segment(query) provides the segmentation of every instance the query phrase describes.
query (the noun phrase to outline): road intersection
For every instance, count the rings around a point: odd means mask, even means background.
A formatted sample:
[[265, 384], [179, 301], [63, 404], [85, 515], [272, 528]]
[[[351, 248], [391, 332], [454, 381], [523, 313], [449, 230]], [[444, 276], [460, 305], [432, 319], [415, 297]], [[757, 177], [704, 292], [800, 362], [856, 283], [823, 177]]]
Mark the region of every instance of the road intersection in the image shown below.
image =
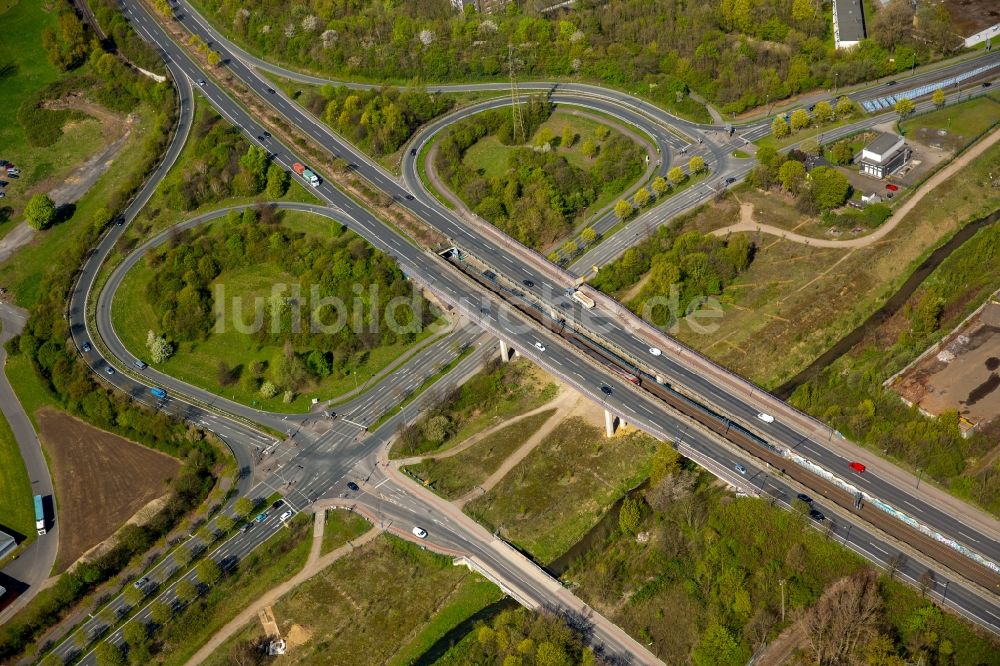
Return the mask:
[[[390, 253], [416, 283], [434, 291], [468, 320], [450, 336], [460, 344], [476, 344], [476, 351], [462, 359], [453, 371], [370, 434], [363, 430], [399, 402], [400, 393], [377, 386], [338, 409], [348, 417], [327, 422], [318, 413], [292, 416], [265, 413], [233, 402], [147, 369], [139, 376], [129, 373], [132, 357], [117, 338], [110, 318], [110, 302], [127, 268], [118, 267], [99, 294], [91, 294], [98, 271], [124, 227], [113, 227], [88, 259], [73, 292], [69, 312], [73, 341], [100, 340], [87, 360], [102, 379], [109, 363], [120, 370], [109, 379], [138, 400], [148, 400], [148, 386], [164, 386], [172, 398], [156, 406], [214, 431], [230, 445], [244, 474], [238, 493], [256, 498], [280, 491], [296, 509], [342, 494], [347, 479], [356, 479], [362, 487], [354, 502], [386, 526], [429, 526], [428, 547], [475, 559], [520, 601], [559, 610], [587, 625], [594, 644], [630, 663], [656, 663], [655, 658], [611, 622], [587, 609], [545, 572], [436, 496], [397, 476], [384, 463], [385, 451], [395, 432], [446, 389], [474, 373], [492, 349], [483, 339], [484, 331], [516, 345], [528, 331], [545, 340], [545, 354], [529, 346], [521, 352], [575, 388], [663, 440], [675, 441], [682, 452], [736, 487], [788, 506], [798, 491], [798, 486], [744, 452], [736, 451], [624, 382], [585, 362], [554, 335], [542, 333], [525, 316], [474, 285], [435, 256], [417, 248], [328, 181], [314, 191], [326, 205], [289, 204], [342, 221], [382, 251]], [[544, 303], [560, 303], [573, 283], [573, 274], [539, 263], [531, 251], [508, 240], [501, 244], [475, 224], [458, 219], [419, 184], [414, 160], [404, 159], [402, 181], [392, 176], [270, 86], [238, 52], [225, 52], [224, 42], [185, 7], [187, 26], [224, 54], [229, 70], [296, 128], [353, 167], [362, 177], [467, 251], [502, 270], [515, 282], [531, 281], [530, 296]], [[582, 329], [599, 329], [603, 341], [642, 364], [644, 374], [665, 376], [771, 440], [784, 443], [828, 469], [844, 466], [847, 445], [818, 437], [824, 428], [783, 408], [773, 410], [789, 416], [766, 426], [754, 420], [762, 405], [769, 409], [774, 400], [758, 389], [706, 365], [706, 360], [668, 340], [662, 348], [672, 351], [652, 360], [646, 353], [653, 333], [604, 304], [590, 313], [576, 304], [564, 315]], [[709, 187], [728, 177], [743, 178], [751, 164], [729, 155], [743, 140], [713, 139], [721, 130], [679, 120], [627, 94], [576, 84], [547, 84], [554, 102], [586, 106], [642, 127], [661, 147], [664, 169], [673, 150], [703, 136], [713, 173], [703, 188], [692, 188], [647, 214], [659, 223], [715, 194]], [[1000, 560], [995, 522], [976, 515], [965, 521], [936, 506], [934, 494], [910, 492], [893, 477], [870, 474], [861, 479], [870, 493], [911, 509], [920, 519], [992, 559]], [[871, 561], [895, 568], [914, 583], [933, 564], [844, 511], [831, 532]], [[140, 33], [163, 52], [181, 95], [182, 123], [190, 122], [191, 86], [203, 73], [185, 51], [168, 37], [143, 4], [129, 0], [126, 15]], [[930, 594], [992, 631], [1000, 632], [1000, 609], [994, 594], [938, 568]], [[267, 129], [210, 79], [199, 91], [254, 142]], [[453, 350], [442, 341], [413, 356], [408, 386], [420, 386]], [[233, 536], [226, 557], [241, 557], [275, 526]], [[289, 168], [298, 156], [277, 139], [262, 141], [277, 163]], [[622, 252], [630, 239], [620, 231], [599, 247]], [[146, 201], [140, 196], [124, 216], [129, 222]], [[88, 298], [96, 296], [94, 321], [87, 318]], [[746, 477], [733, 472], [736, 461], [748, 468]], [[434, 133], [429, 130], [417, 138], [416, 149]], [[162, 174], [158, 172], [149, 180], [154, 188]], [[601, 395], [600, 386], [609, 386], [612, 395]], [[268, 433], [283, 433], [277, 443]], [[739, 131], [757, 131], [758, 124]]]

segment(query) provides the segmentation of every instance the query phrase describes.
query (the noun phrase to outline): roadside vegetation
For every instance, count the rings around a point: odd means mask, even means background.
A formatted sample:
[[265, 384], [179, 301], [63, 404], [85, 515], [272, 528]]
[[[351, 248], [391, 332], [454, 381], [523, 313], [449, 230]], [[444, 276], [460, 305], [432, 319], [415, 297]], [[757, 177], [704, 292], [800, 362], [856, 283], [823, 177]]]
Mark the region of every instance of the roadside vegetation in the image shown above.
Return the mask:
[[555, 396], [557, 389], [551, 378], [526, 361], [516, 360], [506, 363], [494, 358], [485, 368], [424, 413], [415, 423], [403, 429], [393, 444], [390, 455], [394, 458], [441, 452], [455, 446], [474, 434], [506, 419], [528, 411], [549, 401]]
[[325, 85], [319, 88], [309, 88], [303, 93], [298, 85], [290, 91], [291, 96], [308, 109], [332, 129], [352, 143], [377, 159], [396, 153], [410, 138], [420, 126], [450, 110], [454, 105], [454, 98], [440, 93], [429, 93], [417, 87], [405, 88], [386, 87], [379, 89], [358, 90], [341, 86]]
[[696, 308], [707, 297], [720, 295], [728, 284], [749, 267], [753, 258], [753, 245], [746, 236], [738, 235], [724, 239], [694, 231], [685, 231], [683, 219], [660, 227], [646, 240], [630, 248], [618, 259], [601, 269], [590, 282], [594, 287], [611, 294], [627, 292], [626, 306], [658, 326], [670, 328], [692, 308]]
[[[276, 534], [233, 567], [218, 571], [217, 577], [203, 559], [197, 568], [200, 583], [190, 587], [180, 582], [179, 603], [173, 606], [165, 604], [163, 616], [149, 623], [131, 622], [136, 626], [126, 634], [126, 656], [129, 664], [182, 665], [218, 630], [252, 602], [270, 589], [294, 576], [305, 564], [311, 544], [312, 519], [309, 514], [297, 514]], [[216, 580], [203, 580], [209, 574]]]
[[982, 268], [994, 261], [1000, 244], [1000, 225], [995, 223], [977, 233], [933, 272], [910, 298], [903, 309], [816, 378], [797, 389], [791, 398], [792, 404], [822, 419], [851, 439], [879, 453], [886, 454], [942, 484], [952, 492], [1000, 516], [1000, 466], [979, 464], [997, 445], [1000, 421], [962, 437], [956, 411], [933, 418], [924, 416], [917, 409], [906, 406], [896, 393], [881, 384], [934, 343], [941, 339], [1000, 286], [1000, 275]]
[[[912, 116], [899, 124], [901, 135], [924, 142], [945, 140], [953, 150], [957, 151], [970, 144], [991, 128], [1000, 123], [1000, 101], [995, 94], [977, 97], [918, 115]], [[960, 143], [952, 144], [957, 139]]]
[[325, 554], [334, 550], [367, 532], [372, 526], [366, 519], [355, 513], [340, 509], [335, 509], [326, 511], [323, 540], [320, 555]]
[[[496, 600], [499, 591], [476, 574], [452, 564], [451, 558], [436, 554], [390, 535], [383, 535], [342, 558], [283, 596], [271, 607], [279, 630], [290, 646], [283, 660], [291, 664], [341, 664], [347, 654], [354, 663], [374, 664], [407, 663], [396, 660], [398, 655], [420, 656], [423, 646], [430, 645], [465, 618]], [[231, 638], [204, 663], [210, 666], [241, 663], [233, 658], [254, 649], [264, 632], [256, 619]]]
[[405, 472], [415, 477], [446, 499], [452, 500], [462, 497], [490, 476], [554, 414], [556, 410], [548, 410], [526, 417], [491, 434], [456, 455], [438, 458], [427, 458], [420, 462], [403, 468]]
[[960, 46], [946, 8], [928, 6], [917, 11], [920, 30], [914, 28], [914, 10], [904, 1], [881, 6], [868, 18], [869, 37], [853, 50], [833, 50], [830, 15], [808, 2], [785, 2], [775, 6], [759, 0], [737, 3], [714, 0], [680, 8], [668, 0], [629, 0], [607, 7], [600, 3], [585, 3], [568, 12], [538, 12], [544, 3], [526, 3], [489, 16], [455, 11], [447, 0], [391, 5], [368, 0], [347, 5], [329, 5], [313, 0], [303, 0], [290, 7], [277, 2], [264, 2], [251, 11], [230, 0], [199, 0], [198, 5], [215, 24], [252, 51], [298, 67], [339, 77], [380, 81], [430, 81], [507, 80], [509, 58], [508, 46], [513, 44], [518, 76], [527, 79], [572, 77], [636, 91], [673, 111], [706, 122], [705, 109], [686, 94], [694, 89], [727, 114], [822, 87], [844, 86], [901, 71], [956, 51]]
[[[506, 110], [485, 111], [453, 125], [436, 145], [435, 168], [442, 179], [475, 212], [521, 242], [537, 249], [544, 249], [570, 233], [588, 211], [609, 203], [643, 173], [643, 150], [631, 139], [601, 123], [589, 122], [585, 125], [570, 115], [551, 116], [553, 107], [540, 98], [532, 98], [522, 109], [525, 134], [514, 137], [511, 114]], [[561, 128], [557, 136], [553, 127]]]
[[23, 547], [32, 542], [36, 537], [32, 486], [16, 440], [4, 415], [0, 413], [0, 517], [0, 529], [18, 539], [18, 546]]
[[[791, 663], [884, 664], [909, 662], [971, 664], [988, 663], [998, 646], [992, 640], [931, 603], [910, 587], [873, 572], [859, 557], [813, 528], [805, 512], [786, 511], [754, 498], [734, 498], [721, 490], [712, 477], [676, 455], [671, 448], [646, 489], [627, 498], [611, 535], [573, 563], [563, 577], [586, 602], [618, 624], [667, 663], [692, 663], [698, 666], [742, 666], [764, 644], [795, 622], [804, 627]], [[855, 641], [842, 640], [849, 633]]]
[[59, 207], [52, 227], [0, 269], [0, 283], [13, 292], [19, 304], [30, 306], [38, 297], [39, 280], [55, 252], [53, 247], [70, 243], [95, 216], [100, 226], [101, 208], [116, 208], [136, 189], [166, 143], [173, 120], [172, 92], [167, 84], [158, 84], [132, 70], [90, 40], [90, 34], [67, 5], [59, 2], [46, 12], [37, 3], [17, 2], [2, 14], [7, 38], [0, 47], [0, 77], [11, 120], [0, 129], [1, 156], [23, 169], [20, 178], [5, 178], [7, 196], [0, 206], [0, 235], [14, 226], [2, 224], [8, 220], [19, 221], [21, 211], [32, 195], [47, 193], [87, 158], [103, 150], [112, 139], [128, 132], [129, 136], [116, 157], [114, 167], [100, 177], [87, 195], [73, 206]]
[[[314, 216], [300, 215], [283, 225], [283, 213], [264, 207], [229, 213], [221, 221], [177, 235], [172, 241], [150, 251], [115, 301], [113, 313], [123, 340], [133, 353], [167, 373], [242, 402], [283, 411], [306, 409], [312, 398], [332, 398], [366, 380], [426, 335], [437, 314], [390, 257], [376, 250], [342, 224], [321, 223], [322, 233], [315, 233]], [[303, 231], [294, 220], [306, 219]], [[363, 306], [357, 295], [365, 294]]]
[[529, 554], [538, 562], [546, 564], [563, 554], [598, 522], [612, 504], [646, 477], [658, 445], [652, 438], [638, 431], [631, 431], [607, 440], [603, 430], [579, 417], [571, 417], [564, 421], [493, 488], [465, 506], [465, 511], [491, 531], [495, 531]]

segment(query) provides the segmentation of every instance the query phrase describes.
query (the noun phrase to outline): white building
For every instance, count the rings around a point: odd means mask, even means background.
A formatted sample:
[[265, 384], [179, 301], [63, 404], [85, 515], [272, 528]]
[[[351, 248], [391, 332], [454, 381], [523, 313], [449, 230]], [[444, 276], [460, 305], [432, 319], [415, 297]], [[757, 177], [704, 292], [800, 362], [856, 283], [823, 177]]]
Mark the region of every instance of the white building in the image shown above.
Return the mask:
[[837, 49], [849, 48], [855, 46], [866, 37], [865, 17], [861, 0], [833, 0], [833, 22], [835, 45]]
[[881, 133], [863, 149], [859, 163], [862, 173], [880, 179], [890, 175], [904, 165], [909, 160], [911, 153], [902, 136], [886, 133]]

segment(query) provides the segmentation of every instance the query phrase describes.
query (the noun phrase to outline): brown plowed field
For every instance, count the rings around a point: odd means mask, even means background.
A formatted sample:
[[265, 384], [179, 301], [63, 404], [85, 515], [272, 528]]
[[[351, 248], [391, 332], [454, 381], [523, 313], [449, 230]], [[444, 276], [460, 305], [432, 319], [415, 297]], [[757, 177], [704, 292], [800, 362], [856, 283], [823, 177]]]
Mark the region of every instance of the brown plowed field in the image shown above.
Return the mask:
[[165, 481], [175, 476], [181, 465], [178, 460], [113, 434], [98, 429], [63, 412], [46, 409], [38, 412], [39, 435], [48, 456], [57, 495], [57, 523], [59, 527], [59, 546], [55, 572], [61, 572], [89, 549], [110, 536], [129, 518], [149, 502], [166, 491]]

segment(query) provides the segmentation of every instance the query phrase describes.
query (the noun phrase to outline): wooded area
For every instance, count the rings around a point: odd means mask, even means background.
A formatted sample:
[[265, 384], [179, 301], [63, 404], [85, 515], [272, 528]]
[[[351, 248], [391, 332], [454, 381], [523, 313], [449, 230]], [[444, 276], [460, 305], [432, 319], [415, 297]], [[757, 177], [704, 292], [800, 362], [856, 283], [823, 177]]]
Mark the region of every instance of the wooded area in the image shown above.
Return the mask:
[[[539, 249], [545, 248], [568, 234], [579, 220], [579, 216], [603, 193], [617, 194], [643, 172], [642, 149], [623, 135], [603, 127], [604, 140], [587, 146], [593, 160], [591, 168], [586, 170], [569, 162], [560, 152], [560, 148], [569, 148], [576, 139], [571, 134], [565, 138], [551, 136], [547, 128], [537, 129], [551, 115], [552, 105], [540, 97], [535, 97], [523, 106], [524, 136], [513, 137], [512, 115], [506, 110], [487, 111], [456, 124], [438, 144], [435, 166], [441, 176], [474, 212], [526, 245]], [[503, 145], [514, 146], [507, 157], [507, 169], [499, 176], [489, 178], [482, 169], [471, 169], [464, 162], [465, 153], [478, 142], [493, 136]], [[533, 139], [533, 147], [520, 145], [528, 139]]]
[[834, 50], [829, 5], [807, 0], [710, 0], [702, 3], [679, 0], [581, 0], [565, 11], [538, 14], [530, 7], [512, 1], [504, 12], [488, 15], [455, 12], [447, 0], [390, 3], [372, 0], [300, 0], [290, 3], [266, 0], [249, 7], [237, 0], [202, 0], [199, 4], [214, 22], [250, 48], [268, 57], [335, 76], [383, 81], [448, 81], [505, 79], [508, 73], [508, 45], [512, 44], [518, 77], [576, 77], [642, 92], [670, 109], [699, 118], [705, 110], [686, 95], [689, 89], [699, 92], [728, 114], [819, 87], [843, 86], [904, 70], [960, 48], [947, 11], [942, 5], [920, 5], [917, 27], [909, 0], [895, 0], [885, 7], [873, 2], [874, 16], [867, 16], [870, 37], [854, 50]]

